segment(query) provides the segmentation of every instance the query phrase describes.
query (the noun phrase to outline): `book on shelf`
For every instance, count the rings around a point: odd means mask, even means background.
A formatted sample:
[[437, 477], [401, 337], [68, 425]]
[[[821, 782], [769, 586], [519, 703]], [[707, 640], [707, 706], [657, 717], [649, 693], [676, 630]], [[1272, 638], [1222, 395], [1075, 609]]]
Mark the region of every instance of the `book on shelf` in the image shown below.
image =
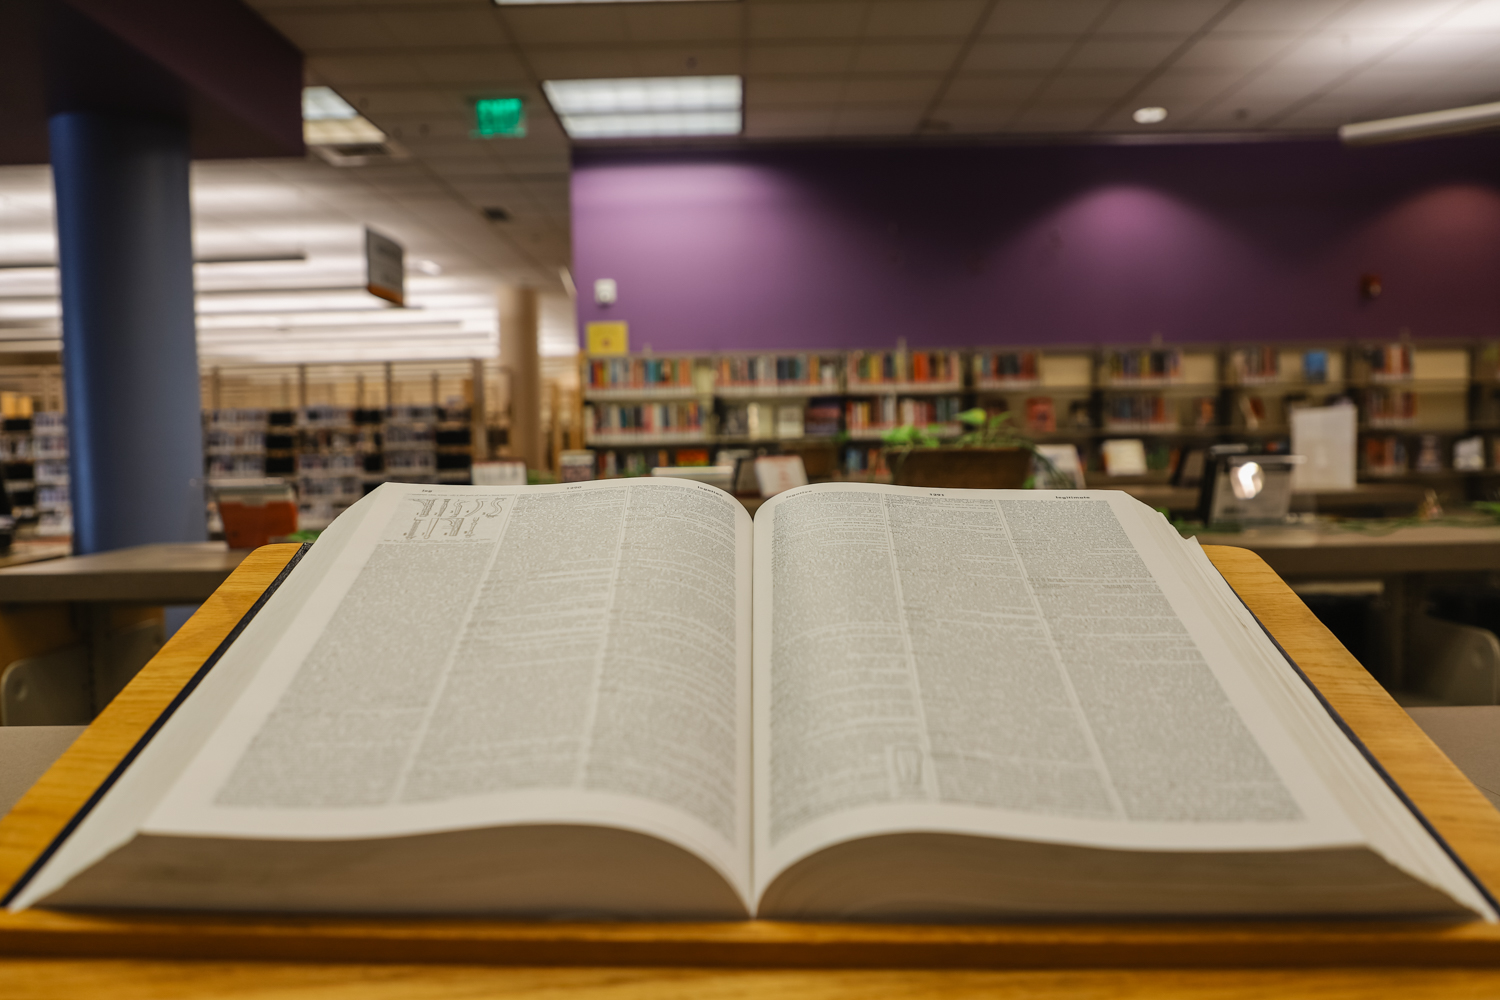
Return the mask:
[[936, 386], [962, 383], [963, 375], [959, 351], [854, 351], [849, 354], [847, 363], [848, 383], [851, 392], [858, 387], [866, 387], [928, 384]]
[[1181, 380], [1183, 359], [1181, 349], [1118, 349], [1104, 352], [1104, 368], [1110, 382], [1154, 381], [1153, 382]]
[[786, 355], [724, 356], [716, 359], [714, 366], [716, 385], [721, 389], [802, 388], [818, 388], [827, 391], [837, 389], [839, 369], [837, 359], [817, 354], [800, 353]]
[[845, 405], [846, 430], [852, 433], [867, 432], [897, 426], [898, 422], [898, 410], [896, 396], [881, 396], [871, 400], [848, 400]]
[[1104, 400], [1104, 424], [1106, 429], [1138, 430], [1147, 429], [1171, 429], [1177, 426], [1176, 415], [1169, 407], [1165, 396], [1158, 393], [1134, 393], [1130, 394], [1112, 394]]
[[981, 386], [987, 385], [1002, 386], [1008, 383], [1023, 385], [1035, 384], [1039, 377], [1036, 351], [977, 352], [973, 358], [973, 372], [975, 384]]
[[810, 399], [805, 412], [805, 431], [807, 435], [818, 437], [836, 437], [841, 429], [842, 401], [839, 397]]
[[1417, 472], [1439, 472], [1443, 470], [1441, 440], [1437, 434], [1424, 434], [1419, 437], [1414, 467]]
[[1230, 371], [1234, 381], [1240, 384], [1249, 384], [1273, 382], [1280, 378], [1280, 350], [1274, 347], [1264, 346], [1255, 348], [1238, 348], [1229, 352], [1229, 363]]
[[1160, 515], [1118, 491], [969, 491], [826, 483], [780, 492], [752, 520], [732, 496], [704, 484], [653, 479], [529, 487], [383, 486], [341, 516], [281, 579], [240, 633], [10, 898], [10, 906], [693, 918], [968, 920], [1047, 916], [1419, 916], [1494, 919], [1489, 900], [1354, 743], [1193, 542], [1182, 539]]
[[1330, 377], [1330, 358], [1328, 350], [1318, 349], [1310, 349], [1303, 353], [1303, 380], [1312, 383], [1320, 383], [1327, 382]]
[[1367, 395], [1367, 421], [1371, 427], [1410, 425], [1416, 421], [1418, 412], [1418, 398], [1416, 393], [1400, 389], [1386, 388], [1372, 388]]
[[1025, 399], [1025, 430], [1041, 434], [1055, 432], [1057, 428], [1056, 412], [1054, 401], [1051, 397], [1033, 397]]
[[703, 408], [697, 400], [676, 402], [630, 404], [626, 403], [591, 404], [585, 408], [585, 425], [595, 434], [651, 434], [698, 433], [703, 431]]
[[693, 360], [689, 358], [668, 358], [619, 357], [615, 358], [590, 358], [585, 362], [588, 379], [586, 388], [590, 390], [659, 389], [685, 390], [693, 388]]
[[1364, 439], [1365, 467], [1367, 473], [1375, 475], [1396, 475], [1406, 472], [1408, 467], [1407, 452], [1404, 442], [1396, 435], [1371, 435]]
[[1413, 361], [1411, 345], [1402, 343], [1392, 343], [1367, 349], [1364, 353], [1373, 380], [1380, 381], [1406, 380], [1411, 378], [1413, 373]]

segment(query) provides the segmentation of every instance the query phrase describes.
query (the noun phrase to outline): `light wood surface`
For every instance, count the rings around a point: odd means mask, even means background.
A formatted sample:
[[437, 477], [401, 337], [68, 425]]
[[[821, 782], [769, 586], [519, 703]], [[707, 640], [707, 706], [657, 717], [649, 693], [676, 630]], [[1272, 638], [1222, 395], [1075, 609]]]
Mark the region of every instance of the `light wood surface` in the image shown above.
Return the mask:
[[[1397, 988], [1411, 997], [1500, 995], [1500, 929], [1488, 924], [1344, 923], [1049, 924], [970, 926], [798, 924], [761, 921], [716, 924], [540, 923], [489, 921], [85, 914], [34, 911], [0, 915], [0, 952], [19, 957], [0, 965], [3, 996], [78, 996], [108, 988], [112, 996], [382, 996], [551, 996], [574, 989], [595, 996], [965, 996], [1007, 991], [1056, 996], [1259, 996], [1307, 986], [1309, 996], [1361, 996]], [[1485, 882], [1500, 886], [1500, 816], [1253, 552], [1219, 547], [1209, 557]], [[256, 551], [0, 824], [0, 883], [18, 876], [248, 608], [296, 547], [271, 546]], [[417, 967], [369, 962], [510, 965], [514, 968]], [[1348, 968], [1393, 967], [1377, 974]]]
[[83, 556], [72, 556], [0, 569], [0, 602], [52, 602], [99, 601], [156, 604], [197, 603], [211, 596], [247, 554], [245, 550], [230, 550], [221, 542], [146, 545]]

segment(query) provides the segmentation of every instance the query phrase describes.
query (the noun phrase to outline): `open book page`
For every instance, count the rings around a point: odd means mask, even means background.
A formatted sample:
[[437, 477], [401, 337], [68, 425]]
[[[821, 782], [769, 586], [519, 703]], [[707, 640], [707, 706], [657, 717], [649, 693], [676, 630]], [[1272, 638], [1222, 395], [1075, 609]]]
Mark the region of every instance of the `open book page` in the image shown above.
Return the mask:
[[1188, 586], [1128, 496], [1120, 492], [967, 491], [829, 483], [791, 491], [768, 502], [756, 517], [755, 636], [757, 894], [796, 860], [835, 843], [880, 833], [931, 831], [1012, 837], [1109, 848], [1232, 850], [1352, 846], [1364, 840], [1236, 661], [1223, 630], [1200, 612]]
[[[172, 715], [47, 863], [12, 902], [12, 909], [24, 909], [45, 896], [81, 869], [130, 840], [182, 772], [186, 764], [225, 719], [280, 635], [276, 614], [256, 614], [193, 691], [187, 705]], [[321, 534], [317, 547], [302, 556], [295, 576], [284, 580], [277, 593], [283, 606], [295, 608], [313, 597], [325, 577], [336, 566], [351, 541], [362, 510], [373, 501], [366, 496]]]
[[153, 834], [318, 839], [394, 836], [508, 824], [598, 824], [649, 833], [692, 851], [716, 867], [744, 895], [750, 870], [750, 522], [742, 507], [723, 491], [691, 482], [637, 480], [523, 488], [385, 485], [366, 506], [353, 540], [320, 589], [297, 608], [270, 602], [264, 612], [282, 616], [284, 631], [235, 707], [144, 825]]
[[[1341, 806], [1365, 834], [1373, 848], [1389, 861], [1432, 886], [1439, 887], [1488, 921], [1497, 920], [1493, 906], [1394, 792], [1373, 771], [1361, 752], [1340, 728], [1303, 678], [1289, 668], [1281, 651], [1268, 641], [1260, 624], [1194, 540], [1162, 550], [1181, 563], [1188, 591], [1198, 599], [1206, 615], [1219, 619], [1223, 632], [1241, 637], [1229, 644], [1246, 671]], [[1147, 526], [1177, 534], [1172, 528], [1152, 525], [1146, 517]]]

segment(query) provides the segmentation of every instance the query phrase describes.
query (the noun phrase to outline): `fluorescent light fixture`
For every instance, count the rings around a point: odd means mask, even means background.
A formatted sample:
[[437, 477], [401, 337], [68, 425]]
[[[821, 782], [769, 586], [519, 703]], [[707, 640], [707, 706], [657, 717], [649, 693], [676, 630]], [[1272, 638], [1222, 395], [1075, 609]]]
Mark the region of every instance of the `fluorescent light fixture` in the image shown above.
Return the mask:
[[1340, 127], [1338, 132], [1340, 140], [1347, 145], [1369, 145], [1462, 134], [1500, 128], [1500, 102], [1490, 103], [1349, 124]]
[[302, 98], [304, 121], [346, 120], [358, 117], [358, 111], [341, 97], [331, 88], [324, 86], [304, 87]]
[[741, 76], [716, 76], [669, 77], [543, 81], [543, 89], [571, 139], [679, 136], [734, 135], [742, 130], [743, 83]]
[[1136, 109], [1132, 115], [1133, 120], [1140, 124], [1154, 124], [1163, 121], [1167, 118], [1168, 112], [1164, 107], [1156, 106], [1149, 106]]

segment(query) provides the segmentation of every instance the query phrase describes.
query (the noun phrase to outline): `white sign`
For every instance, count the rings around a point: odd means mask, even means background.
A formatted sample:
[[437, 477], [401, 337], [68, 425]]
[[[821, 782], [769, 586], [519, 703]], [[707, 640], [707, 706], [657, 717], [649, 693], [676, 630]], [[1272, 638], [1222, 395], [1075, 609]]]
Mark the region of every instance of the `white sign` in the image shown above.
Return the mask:
[[1292, 485], [1295, 491], [1309, 491], [1333, 489], [1354, 489], [1356, 482], [1357, 407], [1344, 403], [1330, 406], [1295, 409], [1290, 414], [1292, 453], [1305, 457], [1305, 461], [1294, 467]]
[[365, 231], [365, 243], [367, 274], [367, 292], [400, 306], [404, 306], [404, 248], [393, 240], [367, 227]]
[[795, 455], [759, 457], [753, 463], [761, 497], [767, 498], [793, 488], [808, 485], [808, 480], [802, 457]]

